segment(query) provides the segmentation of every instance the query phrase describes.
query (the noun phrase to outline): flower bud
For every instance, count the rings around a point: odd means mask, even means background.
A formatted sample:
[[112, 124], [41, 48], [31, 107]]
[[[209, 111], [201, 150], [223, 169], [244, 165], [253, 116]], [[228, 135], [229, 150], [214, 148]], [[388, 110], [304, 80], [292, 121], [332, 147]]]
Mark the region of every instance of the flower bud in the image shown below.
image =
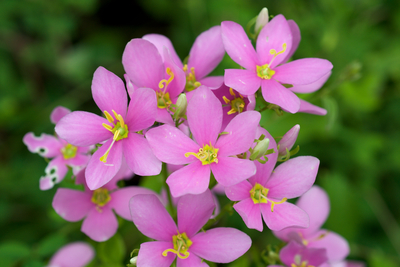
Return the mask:
[[173, 118], [176, 120], [180, 118], [185, 117], [186, 113], [187, 104], [187, 100], [186, 95], [182, 93], [183, 94], [180, 94], [177, 100], [174, 115], [173, 113]]
[[134, 257], [133, 257], [130, 259], [130, 263], [134, 266], [136, 266], [137, 262], [137, 256]]
[[268, 10], [265, 6], [261, 11], [257, 17], [255, 25], [255, 33], [258, 34], [265, 25], [267, 25], [269, 18]]
[[264, 139], [259, 141], [258, 140], [257, 144], [252, 151], [250, 156], [250, 160], [254, 160], [253, 161], [260, 158], [266, 154], [267, 153], [270, 140], [267, 138]]
[[290, 151], [294, 144], [297, 139], [300, 128], [300, 125], [297, 124], [288, 131], [282, 138], [278, 143], [279, 148], [278, 152], [280, 157], [281, 156], [288, 154], [287, 153], [286, 149]]

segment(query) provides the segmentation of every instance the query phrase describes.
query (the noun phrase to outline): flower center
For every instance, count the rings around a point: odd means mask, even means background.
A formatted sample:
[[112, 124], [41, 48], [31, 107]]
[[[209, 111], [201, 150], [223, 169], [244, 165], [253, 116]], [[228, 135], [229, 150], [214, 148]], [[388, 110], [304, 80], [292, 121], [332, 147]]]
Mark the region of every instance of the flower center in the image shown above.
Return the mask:
[[170, 96], [168, 92], [166, 92], [168, 86], [172, 81], [174, 78], [174, 74], [169, 67], [167, 67], [166, 72], [170, 77], [169, 76], [168, 80], [164, 79], [159, 82], [159, 86], [160, 90], [158, 91], [156, 91], [157, 101], [158, 108], [164, 109], [162, 108], [168, 108], [172, 103]]
[[238, 98], [231, 87], [230, 90], [229, 88], [230, 93], [234, 98], [233, 100], [229, 100], [227, 97], [223, 96], [223, 98], [226, 104], [230, 104], [232, 109], [227, 112], [228, 115], [233, 114], [237, 112], [239, 113], [243, 112], [245, 105], [245, 103], [242, 95], [238, 93], [239, 95], [239, 97]]
[[185, 157], [189, 157], [191, 155], [195, 156], [198, 159], [202, 162], [202, 165], [205, 165], [213, 163], [213, 162], [218, 163], [218, 161], [217, 154], [219, 149], [213, 147], [210, 141], [210, 145], [203, 145], [203, 148], [200, 148], [198, 153], [190, 152], [185, 153]]
[[77, 147], [70, 144], [68, 144], [61, 148], [61, 152], [65, 160], [70, 159], [75, 157], [77, 153]]
[[272, 200], [268, 198], [267, 197], [269, 190], [269, 189], [264, 187], [258, 183], [256, 183], [254, 187], [250, 190], [250, 194], [251, 198], [252, 199], [254, 204], [262, 203], [266, 203], [271, 202], [271, 212], [273, 212], [274, 206], [277, 204], [281, 204], [285, 202], [286, 202], [287, 198], [283, 198], [281, 201], [277, 202]]
[[308, 261], [302, 261], [301, 257], [302, 256], [298, 254], [296, 255], [295, 255], [294, 259], [295, 263], [293, 263], [292, 262], [291, 267], [314, 267], [316, 266], [310, 265], [308, 265]]
[[123, 117], [119, 114], [117, 114], [113, 109], [112, 111], [117, 121], [115, 125], [114, 122], [114, 118], [106, 111], [104, 111], [105, 116], [108, 121], [112, 124], [112, 126], [108, 124], [104, 123], [101, 125], [104, 127], [108, 130], [112, 132], [114, 134], [113, 139], [113, 140], [110, 146], [102, 157], [100, 157], [100, 161], [106, 163], [109, 152], [115, 142], [128, 137], [128, 127], [124, 122], [124, 121]]
[[104, 188], [100, 188], [95, 190], [94, 191], [91, 200], [91, 201], [99, 207], [102, 207], [108, 203], [111, 199], [110, 195], [108, 190]]
[[178, 230], [178, 234], [172, 237], [173, 241], [174, 248], [172, 249], [167, 249], [162, 252], [162, 254], [165, 258], [167, 256], [168, 252], [171, 252], [177, 255], [179, 258], [184, 259], [188, 258], [190, 254], [188, 251], [189, 248], [192, 244], [193, 243], [188, 237], [185, 233], [180, 234]]
[[190, 72], [188, 72], [188, 67], [186, 63], [183, 68], [183, 70], [186, 74], [186, 81], [185, 90], [189, 92], [201, 86], [201, 83], [196, 80], [195, 73], [195, 68], [193, 67], [190, 68]]
[[283, 43], [282, 46], [282, 50], [278, 52], [274, 49], [270, 49], [269, 53], [274, 56], [273, 57], [268, 65], [267, 64], [260, 66], [257, 65], [257, 74], [260, 78], [265, 79], [271, 79], [272, 77], [275, 73], [275, 71], [270, 68], [271, 65], [274, 60], [278, 55], [283, 53], [286, 51], [286, 47], [287, 47], [286, 43]]

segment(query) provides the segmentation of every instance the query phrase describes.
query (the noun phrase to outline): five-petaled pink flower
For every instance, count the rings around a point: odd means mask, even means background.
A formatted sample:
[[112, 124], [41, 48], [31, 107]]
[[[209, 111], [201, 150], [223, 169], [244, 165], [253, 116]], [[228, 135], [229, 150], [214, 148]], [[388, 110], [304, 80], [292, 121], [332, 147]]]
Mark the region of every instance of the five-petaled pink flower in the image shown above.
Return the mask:
[[156, 241], [142, 243], [140, 247], [137, 262], [137, 267], [169, 267], [177, 256], [177, 266], [198, 266], [204, 267], [209, 266], [200, 259], [202, 258], [209, 261], [220, 263], [227, 263], [236, 259], [245, 253], [251, 247], [251, 238], [244, 233], [236, 229], [220, 227], [198, 233], [202, 227], [210, 218], [213, 212], [215, 205], [210, 191], [208, 190], [202, 194], [196, 195], [185, 195], [179, 199], [177, 207], [177, 214], [178, 226], [173, 220], [157, 197], [153, 195], [138, 195], [132, 198], [130, 202], [130, 206], [133, 222], [140, 232]]
[[120, 168], [124, 156], [129, 168], [137, 175], [157, 175], [161, 170], [161, 162], [154, 156], [147, 141], [140, 132], [153, 125], [157, 112], [156, 96], [153, 90], [146, 88], [137, 88], [131, 96], [131, 100], [127, 109], [127, 94], [122, 80], [114, 74], [100, 66], [94, 73], [92, 85], [92, 92], [94, 100], [106, 118], [88, 112], [76, 111], [64, 116], [57, 124], [55, 130], [60, 137], [77, 146], [87, 146], [105, 142], [93, 155], [86, 169], [87, 186], [92, 190], [98, 189], [112, 179]]

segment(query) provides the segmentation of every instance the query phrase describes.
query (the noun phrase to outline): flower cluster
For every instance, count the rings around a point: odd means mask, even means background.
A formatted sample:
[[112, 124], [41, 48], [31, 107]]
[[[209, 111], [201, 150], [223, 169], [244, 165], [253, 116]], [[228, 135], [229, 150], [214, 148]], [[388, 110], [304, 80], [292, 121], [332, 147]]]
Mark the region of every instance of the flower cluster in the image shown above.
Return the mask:
[[[314, 187], [320, 160], [311, 156], [292, 157], [299, 149], [292, 150], [301, 126], [296, 125], [277, 143], [267, 130], [260, 126], [261, 109], [272, 109], [281, 113], [285, 111], [290, 113], [303, 112], [325, 116], [326, 110], [300, 99], [295, 93], [308, 93], [318, 90], [328, 78], [333, 65], [325, 59], [311, 58], [290, 61], [300, 41], [300, 32], [296, 23], [279, 14], [269, 21], [264, 8], [257, 20], [255, 30], [256, 50], [241, 26], [235, 22], [227, 21], [204, 32], [196, 38], [187, 61], [181, 62], [168, 38], [157, 33], [130, 40], [122, 55], [126, 86], [122, 79], [102, 66], [94, 72], [91, 89], [93, 98], [103, 116], [83, 111], [70, 112], [64, 108], [56, 108], [51, 116], [55, 126], [56, 137], [43, 134], [38, 138], [29, 132], [23, 139], [29, 150], [47, 158], [53, 158], [40, 181], [40, 189], [49, 189], [64, 178], [69, 167], [73, 168], [77, 184], [83, 185], [84, 191], [58, 187], [52, 203], [56, 212], [67, 221], [83, 221], [81, 231], [95, 241], [102, 242], [112, 237], [118, 229], [118, 221], [113, 211], [125, 220], [132, 220], [139, 231], [155, 241], [141, 243], [137, 257], [130, 261], [138, 266], [170, 266], [175, 261], [178, 266], [207, 266], [206, 261], [228, 263], [243, 255], [252, 245], [249, 235], [234, 228], [220, 227], [210, 229], [223, 213], [212, 215], [219, 202], [210, 189], [220, 187], [248, 228], [263, 231], [263, 219], [267, 227], [279, 238], [289, 244], [280, 250], [280, 263], [290, 266], [326, 266], [344, 261], [349, 251], [347, 242], [335, 233], [320, 229], [329, 212], [329, 205], [326, 194], [318, 187]], [[165, 187], [163, 193], [136, 186], [119, 187], [119, 180], [129, 178], [134, 174], [140, 176], [155, 176], [168, 167], [172, 174], [165, 176]], [[208, 76], [221, 61], [226, 52], [243, 69], [226, 69], [224, 76]], [[296, 206], [287, 200], [300, 197]], [[261, 106], [256, 108], [256, 97]]]

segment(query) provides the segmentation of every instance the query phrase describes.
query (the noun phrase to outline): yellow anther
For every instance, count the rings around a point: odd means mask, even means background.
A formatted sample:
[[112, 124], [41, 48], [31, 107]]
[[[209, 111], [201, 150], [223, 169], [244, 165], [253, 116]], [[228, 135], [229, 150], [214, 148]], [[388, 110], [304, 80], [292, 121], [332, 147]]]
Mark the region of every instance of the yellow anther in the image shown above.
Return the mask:
[[91, 201], [99, 207], [102, 207], [108, 203], [111, 199], [111, 197], [108, 190], [104, 188], [101, 188], [94, 190], [93, 193], [91, 200]]
[[233, 97], [237, 97], [236, 96], [232, 88], [229, 88], [230, 95], [231, 94]]
[[113, 128], [113, 127], [105, 123], [102, 123], [102, 126], [106, 128], [108, 130], [112, 132]]
[[266, 203], [271, 202], [271, 212], [273, 212], [274, 206], [278, 204], [281, 204], [287, 201], [287, 198], [284, 198], [280, 201], [279, 202], [271, 200], [272, 199], [267, 198], [267, 197], [269, 190], [269, 189], [262, 186], [261, 184], [257, 183], [256, 183], [254, 187], [250, 190], [250, 196], [253, 201], [254, 204], [261, 203]]
[[183, 69], [186, 74], [186, 83], [185, 87], [186, 91], [191, 91], [201, 86], [201, 83], [197, 81], [196, 82], [195, 69], [196, 68], [192, 67], [190, 68], [190, 72], [188, 73], [187, 74], [188, 68], [189, 67], [185, 64], [183, 68]]
[[102, 113], [104, 113], [107, 120], [111, 123], [115, 122], [114, 121], [114, 119], [106, 110]]
[[213, 147], [210, 141], [210, 145], [203, 145], [203, 148], [200, 148], [198, 153], [192, 152], [188, 152], [184, 154], [186, 156], [184, 157], [189, 157], [191, 155], [195, 157], [201, 161], [202, 163], [202, 165], [207, 165], [213, 163], [213, 162], [218, 163], [218, 161], [217, 154], [219, 149]]
[[257, 74], [260, 78], [265, 79], [271, 79], [272, 77], [275, 73], [275, 71], [270, 68], [270, 67], [276, 56], [285, 52], [287, 47], [286, 43], [283, 43], [282, 46], [282, 50], [278, 52], [274, 49], [270, 49], [270, 54], [274, 56], [273, 57], [269, 63], [264, 65], [260, 66], [257, 65]]
[[271, 203], [271, 212], [273, 212], [274, 206], [277, 204], [281, 204], [287, 201], [287, 198], [283, 198], [281, 201], [277, 202], [273, 201], [269, 199], [268, 199]]
[[[166, 90], [167, 86], [171, 83], [174, 78], [174, 74], [169, 67], [167, 67], [166, 72], [169, 76], [170, 76], [168, 80], [164, 79], [162, 79], [159, 83], [159, 88], [162, 89], [165, 87], [165, 88], [164, 92]], [[165, 86], [164, 84], [165, 82]]]
[[228, 100], [224, 95], [223, 98], [223, 99], [226, 104], [229, 104], [230, 102], [229, 98]]
[[182, 69], [183, 69], [184, 73], [185, 72], [189, 69], [188, 68], [187, 64], [185, 64]]
[[63, 156], [64, 159], [70, 159], [75, 157], [76, 156], [78, 147], [74, 146], [70, 144], [68, 144], [61, 148], [61, 152]]
[[178, 230], [178, 234], [172, 237], [173, 241], [174, 248], [167, 249], [162, 252], [162, 256], [166, 257], [169, 251], [170, 252], [176, 254], [179, 258], [184, 259], [188, 258], [190, 254], [188, 251], [189, 248], [192, 244], [193, 243], [188, 237], [185, 233], [180, 234]]

